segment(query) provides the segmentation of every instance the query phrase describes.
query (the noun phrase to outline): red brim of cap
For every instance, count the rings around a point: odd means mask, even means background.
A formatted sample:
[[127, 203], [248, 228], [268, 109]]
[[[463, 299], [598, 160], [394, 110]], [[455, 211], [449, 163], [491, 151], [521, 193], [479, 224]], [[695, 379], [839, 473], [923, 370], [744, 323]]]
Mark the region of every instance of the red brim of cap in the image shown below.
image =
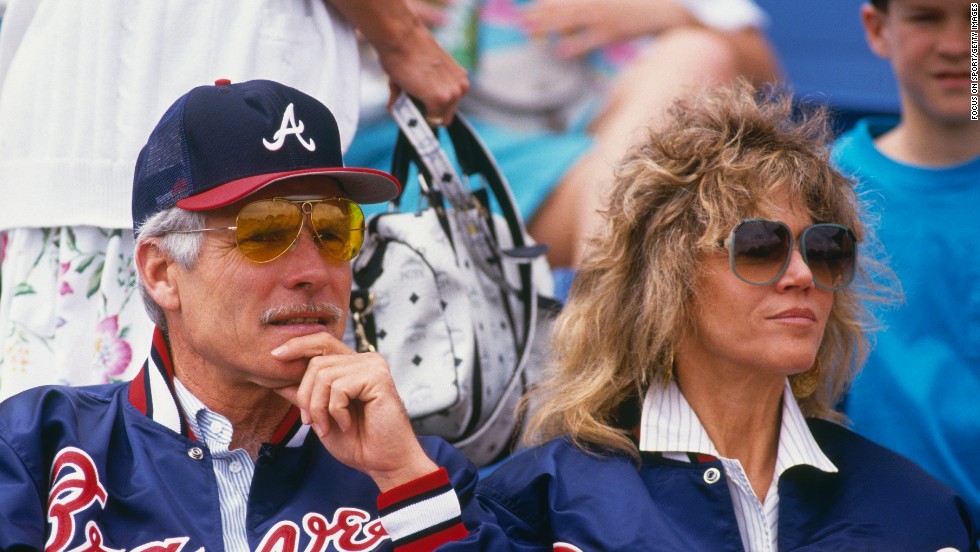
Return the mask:
[[180, 200], [175, 204], [180, 208], [191, 211], [210, 210], [231, 204], [273, 183], [299, 176], [320, 175], [327, 176], [339, 182], [346, 198], [361, 204], [381, 203], [394, 199], [401, 192], [401, 186], [397, 179], [388, 173], [371, 169], [339, 167], [340, 168], [317, 168], [258, 175], [230, 181], [204, 192]]

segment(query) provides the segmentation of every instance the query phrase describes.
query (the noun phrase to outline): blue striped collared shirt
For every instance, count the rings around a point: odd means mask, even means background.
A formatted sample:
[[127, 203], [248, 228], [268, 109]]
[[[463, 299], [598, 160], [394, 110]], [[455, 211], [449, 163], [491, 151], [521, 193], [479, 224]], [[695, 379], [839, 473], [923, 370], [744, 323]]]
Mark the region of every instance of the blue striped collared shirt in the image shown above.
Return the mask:
[[249, 493], [255, 466], [248, 453], [243, 449], [229, 450], [233, 429], [229, 419], [210, 410], [175, 377], [174, 382], [175, 392], [192, 431], [208, 448], [212, 456], [214, 473], [217, 483], [224, 544], [227, 551], [249, 551], [245, 526]]

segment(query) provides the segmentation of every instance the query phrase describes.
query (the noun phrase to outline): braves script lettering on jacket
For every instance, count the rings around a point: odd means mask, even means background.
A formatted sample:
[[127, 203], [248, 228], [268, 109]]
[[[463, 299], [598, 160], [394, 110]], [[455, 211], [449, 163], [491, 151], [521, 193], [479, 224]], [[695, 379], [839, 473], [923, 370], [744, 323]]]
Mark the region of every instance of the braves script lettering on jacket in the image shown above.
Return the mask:
[[[66, 447], [59, 452], [55, 458], [52, 469], [52, 483], [48, 503], [48, 518], [51, 524], [50, 538], [45, 548], [50, 551], [59, 551], [64, 549], [70, 542], [76, 531], [74, 515], [90, 507], [94, 502], [98, 502], [100, 506], [104, 506], [107, 498], [107, 492], [99, 480], [97, 470], [90, 456], [80, 449], [73, 447]], [[98, 534], [98, 527], [93, 527], [94, 531]]]
[[[110, 498], [100, 479], [94, 461], [86, 452], [74, 447], [66, 447], [56, 455], [52, 471], [52, 482], [48, 505], [48, 518], [51, 524], [51, 533], [45, 552], [63, 552], [75, 537], [77, 529], [75, 518], [77, 514], [94, 507], [103, 508]], [[380, 542], [388, 538], [378, 518], [372, 519], [369, 513], [357, 508], [339, 508], [331, 521], [317, 513], [308, 513], [303, 519], [303, 530], [312, 540], [306, 551], [325, 551], [331, 543], [340, 551], [360, 552], [374, 550]], [[294, 522], [284, 521], [275, 525], [263, 538], [258, 550], [262, 552], [283, 552], [298, 551], [300, 528]], [[130, 547], [132, 551], [180, 552], [189, 539], [186, 535]], [[112, 550], [103, 547], [103, 533], [97, 522], [89, 521], [84, 529], [89, 550]]]
[[[85, 387], [40, 386], [0, 403], [0, 483], [4, 500], [0, 512], [0, 550], [44, 550], [48, 552], [119, 550], [190, 552], [224, 550], [219, 491], [211, 451], [194, 434], [173, 391], [173, 367], [163, 333], [157, 330], [149, 358], [140, 373], [129, 382]], [[245, 532], [249, 550], [264, 552], [388, 551], [436, 545], [467, 537], [454, 490], [471, 497], [477, 472], [465, 457], [440, 438], [419, 437], [423, 450], [443, 469], [395, 490], [394, 494], [382, 494], [369, 476], [336, 460], [301, 420], [297, 409], [291, 409], [257, 455], [248, 497]], [[482, 527], [483, 514], [475, 503], [467, 516], [474, 528]], [[489, 527], [491, 534], [484, 538], [503, 542], [504, 535]], [[432, 518], [433, 502], [442, 505]]]

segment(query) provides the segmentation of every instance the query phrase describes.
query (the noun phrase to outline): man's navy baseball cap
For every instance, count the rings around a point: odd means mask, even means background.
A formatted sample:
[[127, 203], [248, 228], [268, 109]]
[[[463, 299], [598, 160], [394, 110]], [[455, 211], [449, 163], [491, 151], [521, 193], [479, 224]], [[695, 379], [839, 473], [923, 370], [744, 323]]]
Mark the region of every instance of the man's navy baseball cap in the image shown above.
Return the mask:
[[372, 169], [344, 167], [337, 123], [331, 111], [316, 99], [293, 88], [268, 80], [255, 80], [233, 84], [226, 80], [217, 80], [214, 86], [199, 86], [181, 97], [168, 109], [150, 135], [137, 160], [133, 186], [132, 214], [135, 231], [154, 214], [174, 206], [193, 211], [213, 209], [233, 203], [274, 182], [301, 175], [326, 175], [339, 182], [344, 196], [358, 203], [380, 203], [396, 197], [402, 187], [392, 175]]

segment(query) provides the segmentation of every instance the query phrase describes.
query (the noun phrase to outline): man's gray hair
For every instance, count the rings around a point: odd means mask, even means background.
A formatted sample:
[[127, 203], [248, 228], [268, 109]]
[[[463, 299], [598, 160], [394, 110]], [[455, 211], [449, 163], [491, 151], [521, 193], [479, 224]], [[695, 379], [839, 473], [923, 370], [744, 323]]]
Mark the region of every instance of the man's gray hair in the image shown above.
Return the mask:
[[[199, 257], [204, 238], [203, 233], [173, 233], [177, 231], [198, 230], [205, 228], [205, 216], [202, 212], [188, 211], [177, 207], [173, 207], [157, 213], [149, 218], [139, 227], [136, 237], [136, 247], [152, 238], [163, 237], [157, 243], [162, 252], [187, 270], [193, 269]], [[164, 312], [149, 294], [141, 281], [138, 284], [139, 291], [148, 315], [152, 322], [166, 332], [167, 329]]]

